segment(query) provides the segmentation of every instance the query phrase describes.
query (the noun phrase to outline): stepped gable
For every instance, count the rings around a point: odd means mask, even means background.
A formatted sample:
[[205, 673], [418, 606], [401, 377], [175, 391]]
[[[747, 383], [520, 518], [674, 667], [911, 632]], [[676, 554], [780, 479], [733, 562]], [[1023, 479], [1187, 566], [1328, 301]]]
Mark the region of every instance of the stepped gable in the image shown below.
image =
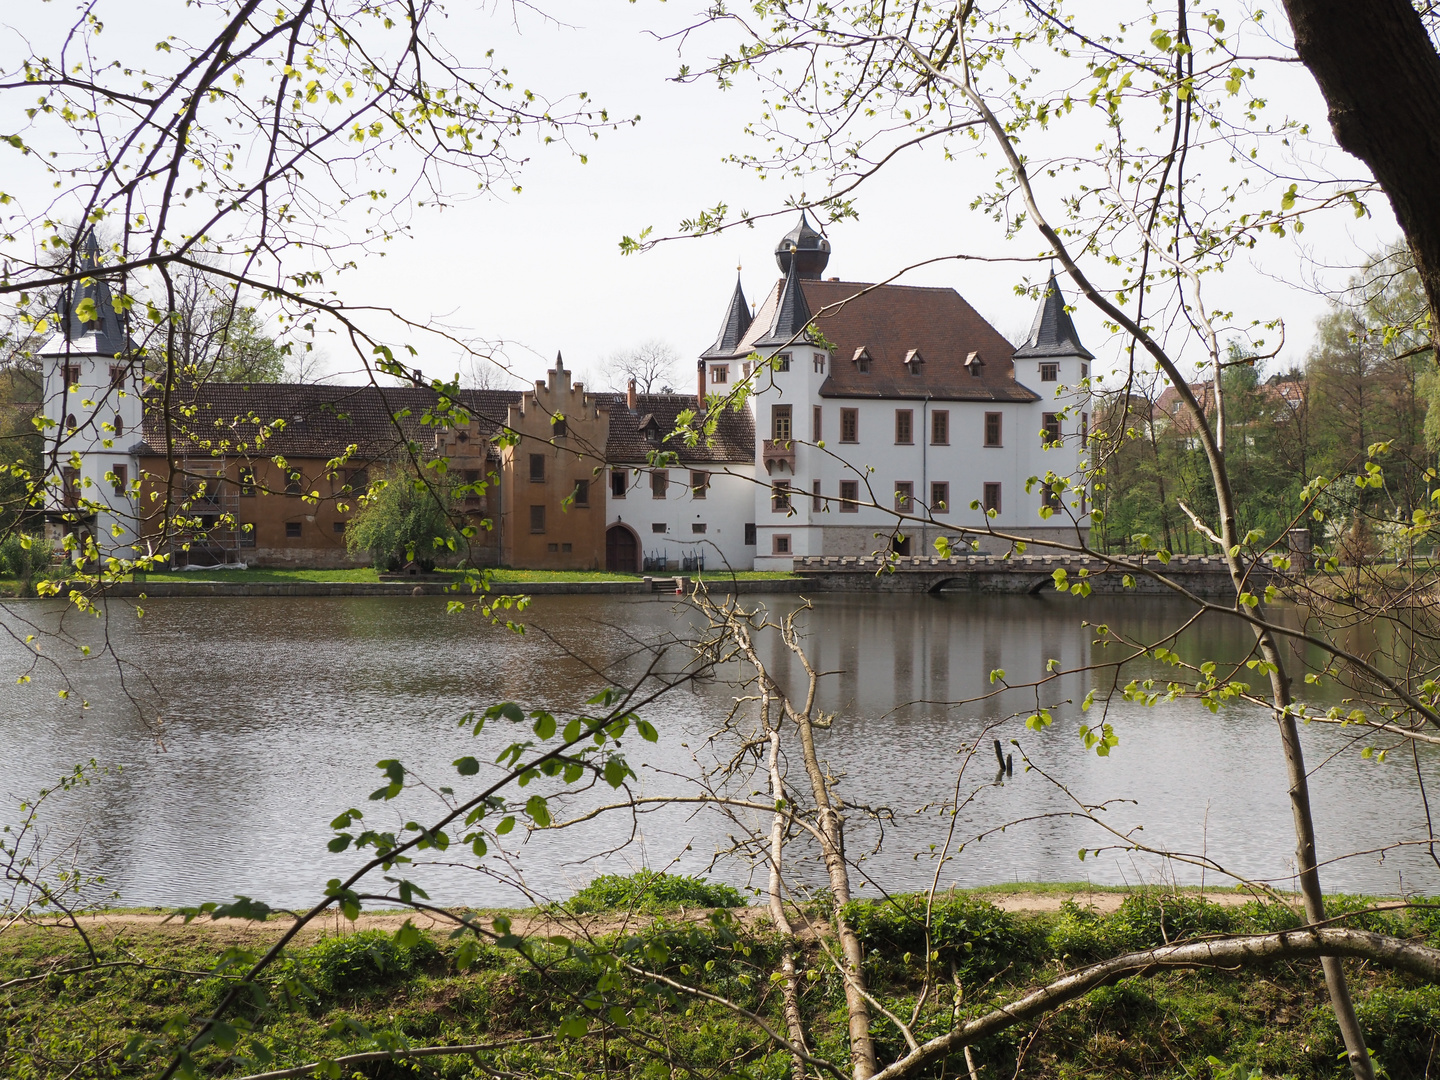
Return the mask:
[[[1039, 400], [1039, 395], [1015, 381], [1013, 361], [1014, 347], [952, 288], [869, 284], [854, 282], [805, 280], [800, 283], [813, 323], [826, 340], [835, 346], [820, 393], [822, 397], [881, 398], [1023, 402]], [[761, 343], [756, 327], [768, 327], [774, 320], [784, 286], [783, 280], [770, 290], [741, 346], [747, 353]], [[862, 372], [853, 358], [863, 349], [870, 359], [869, 372]], [[972, 353], [978, 354], [981, 374], [976, 378], [965, 363]], [[918, 353], [920, 374], [912, 375], [905, 358]]]
[[[632, 464], [645, 463], [649, 453], [657, 449], [676, 452], [683, 468], [695, 465], [750, 464], [755, 461], [755, 440], [754, 423], [749, 409], [727, 410], [720, 416], [715, 433], [707, 444], [703, 439], [691, 448], [678, 438], [664, 439], [676, 428], [676, 419], [682, 411], [695, 408], [695, 396], [679, 394], [637, 394], [635, 410], [628, 408], [624, 394], [597, 395], [609, 411], [609, 431], [606, 456], [610, 462]], [[658, 428], [660, 444], [650, 442], [642, 431], [642, 423], [652, 418]]]
[[[264, 457], [280, 454], [293, 457], [337, 457], [354, 443], [359, 460], [377, 460], [393, 455], [407, 438], [425, 445], [433, 442], [433, 429], [419, 422], [438, 397], [430, 388], [320, 385], [316, 384], [206, 383], [177, 392], [171, 402], [177, 453], [222, 453]], [[479, 423], [481, 437], [490, 438], [504, 423], [507, 407], [521, 399], [518, 391], [468, 390], [461, 393], [461, 401]], [[143, 454], [164, 454], [166, 445], [160, 392], [152, 389], [146, 392]], [[267, 431], [267, 426], [281, 420], [285, 425]]]
[[1094, 360], [1093, 355], [1081, 344], [1071, 316], [1065, 309], [1065, 303], [1056, 274], [1052, 271], [1027, 339], [1014, 354], [1016, 359], [1033, 359], [1055, 357], [1078, 357], [1085, 360]]

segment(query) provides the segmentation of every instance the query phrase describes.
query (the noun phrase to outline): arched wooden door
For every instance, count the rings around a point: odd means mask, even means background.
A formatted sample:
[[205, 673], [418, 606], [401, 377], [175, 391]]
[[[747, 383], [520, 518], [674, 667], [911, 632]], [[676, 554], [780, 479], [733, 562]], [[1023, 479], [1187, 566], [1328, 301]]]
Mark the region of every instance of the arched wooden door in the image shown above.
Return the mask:
[[613, 572], [636, 572], [638, 564], [638, 545], [634, 534], [627, 528], [621, 525], [613, 525], [606, 532], [606, 570]]

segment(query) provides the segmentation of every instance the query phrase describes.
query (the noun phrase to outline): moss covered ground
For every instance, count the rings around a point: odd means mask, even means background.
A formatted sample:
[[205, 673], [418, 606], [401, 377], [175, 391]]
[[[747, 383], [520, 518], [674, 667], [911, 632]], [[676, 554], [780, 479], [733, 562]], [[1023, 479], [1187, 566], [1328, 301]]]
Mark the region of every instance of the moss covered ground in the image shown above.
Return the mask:
[[[304, 936], [265, 980], [265, 1005], [247, 997], [237, 1046], [252, 1064], [230, 1061], [213, 1045], [198, 1055], [222, 1076], [239, 1076], [373, 1049], [376, 1045], [511, 1044], [479, 1054], [341, 1067], [331, 1076], [463, 1078], [496, 1076], [786, 1078], [791, 1066], [749, 1023], [718, 1004], [671, 994], [656, 982], [595, 960], [603, 945], [678, 980], [692, 981], [780, 1024], [779, 994], [772, 979], [781, 942], [756, 911], [699, 919], [654, 904], [643, 918], [589, 921], [590, 940], [572, 931], [570, 947], [555, 939], [553, 924], [523, 953], [489, 944], [469, 948], [441, 933], [395, 934], [334, 924]], [[1019, 1026], [974, 1048], [981, 1078], [1249, 1077], [1341, 1078], [1340, 1043], [1316, 964], [1283, 963], [1248, 972], [1166, 972], [1101, 988], [1034, 1024]], [[282, 922], [165, 924], [136, 918], [96, 921], [89, 929], [106, 968], [63, 974], [86, 959], [76, 932], [55, 926], [13, 926], [0, 937], [0, 981], [23, 979], [0, 990], [0, 1075], [17, 1080], [154, 1075], [165, 1056], [167, 1034], [211, 1009], [239, 970], [239, 950], [263, 948], [277, 936]], [[1295, 913], [1282, 905], [1214, 903], [1195, 897], [1140, 891], [1106, 913], [1068, 900], [1052, 911], [1006, 911], [979, 893], [940, 898], [926, 939], [921, 899], [852, 907], [875, 995], [906, 1019], [919, 1007], [914, 1034], [923, 1039], [1091, 959], [1162, 942], [1225, 932], [1271, 930], [1295, 924]], [[1440, 988], [1361, 964], [1346, 964], [1376, 1057], [1393, 1080], [1440, 1075]], [[802, 1006], [817, 1053], [846, 1062], [843, 992], [814, 934], [801, 938]], [[1354, 925], [1440, 942], [1440, 907], [1358, 914]], [[884, 1059], [904, 1052], [895, 1026], [877, 1018], [873, 1029]], [[512, 913], [517, 933], [536, 933], [538, 914]], [[1336, 910], [1365, 911], [1368, 901], [1337, 897]], [[928, 1075], [964, 1075], [959, 1057]], [[624, 1025], [602, 1030], [597, 1014]]]

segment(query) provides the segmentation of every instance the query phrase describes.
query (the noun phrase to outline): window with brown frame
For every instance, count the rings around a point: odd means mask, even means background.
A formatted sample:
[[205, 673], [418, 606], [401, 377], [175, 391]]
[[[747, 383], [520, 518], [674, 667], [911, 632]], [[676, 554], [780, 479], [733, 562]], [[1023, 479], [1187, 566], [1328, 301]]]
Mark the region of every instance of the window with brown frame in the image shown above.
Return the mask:
[[125, 495], [128, 484], [128, 465], [123, 463], [113, 463], [111, 469], [113, 479], [112, 484], [115, 495]]
[[854, 513], [859, 511], [859, 482], [854, 480], [843, 480], [839, 482], [840, 501], [841, 499], [840, 512], [845, 513]]
[[546, 458], [544, 454], [529, 454], [529, 478], [531, 483], [544, 483], [546, 478]]
[[813, 354], [813, 367], [814, 373], [823, 374], [825, 370], [825, 366], [826, 354], [818, 353]]
[[1061, 425], [1059, 413], [1042, 413], [1042, 444], [1049, 445], [1058, 443], [1062, 440]]
[[998, 412], [987, 412], [985, 416], [984, 433], [984, 446], [988, 448], [997, 448], [1002, 446], [1002, 414]]
[[112, 426], [114, 430], [114, 436], [117, 438], [123, 436], [125, 428], [123, 418], [117, 414], [113, 419]]
[[706, 499], [708, 495], [708, 490], [710, 483], [710, 475], [707, 471], [692, 470], [690, 476], [690, 483], [693, 499]]
[[772, 440], [776, 442], [786, 442], [792, 440], [792, 407], [788, 405], [772, 405], [771, 410], [771, 416]]
[[982, 509], [988, 513], [992, 511], [998, 515], [1001, 511], [1001, 484], [997, 482], [988, 482], [983, 485]]
[[626, 469], [613, 469], [610, 474], [610, 494], [613, 499], [625, 499], [628, 487], [628, 474]]
[[791, 538], [789, 534], [776, 534], [772, 536], [772, 553], [776, 555], [789, 555], [792, 553]]
[[897, 512], [908, 513], [912, 510], [913, 504], [914, 488], [913, 481], [895, 482], [895, 508]]
[[846, 409], [842, 408], [840, 412], [840, 442], [845, 443], [858, 443], [858, 409]]
[[788, 513], [791, 508], [791, 484], [786, 481], [777, 481], [772, 486], [772, 512], [781, 513]]
[[897, 445], [908, 445], [913, 443], [913, 410], [907, 409], [898, 409], [895, 414], [895, 441]]
[[819, 444], [823, 437], [823, 428], [822, 423], [823, 415], [823, 411], [822, 407], [817, 405], [812, 407], [812, 442]]
[[109, 366], [109, 381], [111, 389], [119, 389], [123, 387], [126, 371], [125, 365], [112, 365]]
[[825, 503], [822, 493], [822, 483], [819, 479], [815, 479], [812, 485], [812, 512], [819, 513], [824, 511], [825, 507]]
[[66, 388], [75, 386], [80, 382], [81, 374], [81, 367], [77, 364], [65, 364], [62, 369], [62, 376]]
[[950, 507], [949, 490], [949, 482], [930, 482], [930, 511], [934, 514], [942, 514], [947, 513]]
[[576, 480], [575, 487], [573, 493], [573, 505], [577, 507], [589, 507], [589, 480]]
[[651, 490], [653, 499], [665, 499], [668, 493], [669, 471], [658, 469], [651, 472]]
[[776, 358], [774, 370], [778, 372], [790, 372], [791, 356], [789, 353], [782, 353]]
[[1052, 362], [1040, 363], [1040, 378], [1042, 382], [1051, 382], [1058, 381], [1058, 363]]
[[710, 380], [713, 385], [728, 384], [728, 373], [729, 369], [728, 365], [722, 364], [712, 365], [710, 372]]
[[949, 410], [937, 410], [931, 414], [931, 445], [949, 445]]

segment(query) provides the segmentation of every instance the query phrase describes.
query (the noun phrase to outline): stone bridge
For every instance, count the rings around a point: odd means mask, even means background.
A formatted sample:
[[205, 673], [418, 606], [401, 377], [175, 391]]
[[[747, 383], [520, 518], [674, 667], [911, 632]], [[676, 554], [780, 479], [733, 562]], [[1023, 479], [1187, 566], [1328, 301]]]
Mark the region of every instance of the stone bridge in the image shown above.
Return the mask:
[[[1113, 563], [1081, 555], [1047, 554], [1004, 556], [968, 554], [945, 558], [938, 556], [898, 556], [892, 561], [893, 572], [881, 572], [883, 561], [873, 556], [822, 556], [796, 557], [793, 570], [825, 591], [880, 591], [931, 593], [953, 590], [1035, 594], [1054, 587], [1054, 571], [1063, 568], [1072, 584], [1086, 570], [1093, 594], [1171, 594], [1169, 589], [1143, 572], [1142, 567], [1165, 575], [1199, 596], [1233, 599], [1234, 593], [1227, 567], [1219, 555], [1174, 556], [1165, 564], [1153, 556], [1112, 556]], [[1253, 592], [1259, 594], [1272, 579], [1273, 571], [1262, 563], [1252, 569]], [[1122, 582], [1128, 572], [1134, 579], [1134, 588], [1126, 588]]]

